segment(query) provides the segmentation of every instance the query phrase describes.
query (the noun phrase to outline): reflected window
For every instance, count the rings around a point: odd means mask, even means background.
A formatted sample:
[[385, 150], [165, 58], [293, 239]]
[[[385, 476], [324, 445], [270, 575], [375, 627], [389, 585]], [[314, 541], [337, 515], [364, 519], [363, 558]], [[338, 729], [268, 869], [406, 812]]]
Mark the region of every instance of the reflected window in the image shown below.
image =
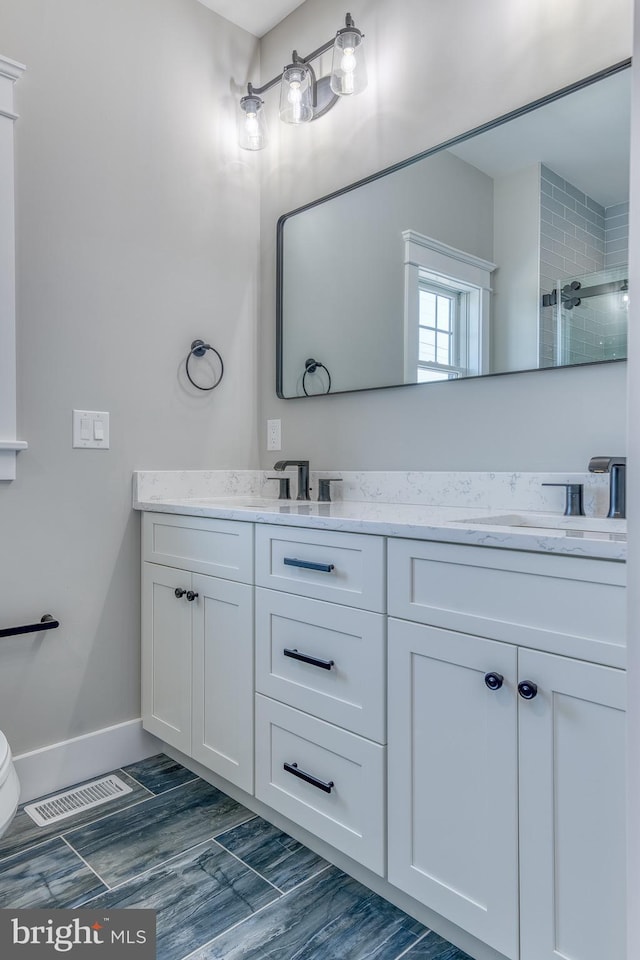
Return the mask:
[[404, 357], [405, 383], [420, 383], [454, 379], [486, 373], [488, 369], [489, 349], [490, 283], [494, 264], [413, 231], [404, 231], [405, 265]]
[[461, 346], [466, 337], [466, 326], [463, 322], [466, 316], [463, 292], [449, 289], [422, 279], [419, 285], [418, 351], [417, 382], [428, 382], [447, 379], [454, 379], [464, 374], [465, 370], [461, 365]]

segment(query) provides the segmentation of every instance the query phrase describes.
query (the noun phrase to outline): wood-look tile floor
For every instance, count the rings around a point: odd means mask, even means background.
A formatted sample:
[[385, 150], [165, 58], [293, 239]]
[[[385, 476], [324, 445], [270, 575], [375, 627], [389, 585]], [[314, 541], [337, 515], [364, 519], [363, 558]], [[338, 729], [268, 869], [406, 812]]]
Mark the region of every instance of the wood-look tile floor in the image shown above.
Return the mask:
[[157, 910], [157, 960], [332, 960], [470, 960], [467, 955], [246, 808], [162, 754], [115, 772], [133, 788], [131, 793], [47, 827], [37, 827], [21, 809], [0, 843], [0, 908], [142, 907]]

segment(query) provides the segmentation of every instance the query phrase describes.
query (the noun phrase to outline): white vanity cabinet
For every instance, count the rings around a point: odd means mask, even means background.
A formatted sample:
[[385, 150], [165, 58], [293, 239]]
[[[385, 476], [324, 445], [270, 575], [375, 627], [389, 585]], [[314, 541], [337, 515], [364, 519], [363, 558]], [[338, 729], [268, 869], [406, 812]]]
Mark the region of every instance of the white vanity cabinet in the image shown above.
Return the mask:
[[246, 791], [253, 793], [253, 525], [230, 521], [147, 513], [143, 517], [142, 677], [143, 727]]
[[385, 873], [386, 643], [385, 539], [379, 537], [265, 525], [256, 529], [256, 797], [378, 874]]
[[624, 960], [625, 796], [624, 745], [625, 671], [625, 565], [618, 561], [583, 557], [559, 553], [432, 541], [273, 523], [148, 513], [143, 518], [143, 721], [145, 728], [250, 794], [268, 806], [379, 876], [390, 897], [401, 891], [510, 960]]
[[389, 654], [388, 663], [389, 881], [514, 960], [602, 960], [624, 960], [624, 817], [624, 672], [618, 668], [624, 652], [624, 569], [621, 564], [397, 539], [389, 542]]

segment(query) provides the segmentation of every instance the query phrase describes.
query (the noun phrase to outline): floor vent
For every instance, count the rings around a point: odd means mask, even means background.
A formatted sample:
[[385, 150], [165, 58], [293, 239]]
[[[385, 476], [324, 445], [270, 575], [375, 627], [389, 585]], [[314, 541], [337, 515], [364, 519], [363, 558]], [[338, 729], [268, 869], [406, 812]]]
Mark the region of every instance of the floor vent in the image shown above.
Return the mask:
[[44, 826], [62, 820], [75, 814], [103, 804], [116, 797], [133, 792], [131, 788], [115, 775], [110, 775], [87, 784], [76, 789], [60, 793], [45, 800], [24, 806], [24, 810], [38, 826]]

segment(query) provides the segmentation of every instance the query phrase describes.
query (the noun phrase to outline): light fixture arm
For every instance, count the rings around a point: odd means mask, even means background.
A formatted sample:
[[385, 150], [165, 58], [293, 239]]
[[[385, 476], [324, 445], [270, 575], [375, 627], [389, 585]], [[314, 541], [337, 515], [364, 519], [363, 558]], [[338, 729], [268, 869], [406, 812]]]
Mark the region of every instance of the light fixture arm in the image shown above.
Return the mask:
[[[314, 102], [316, 99], [317, 83], [314, 72], [311, 67], [311, 61], [316, 60], [334, 46], [335, 40], [335, 36], [306, 56], [300, 57], [295, 49], [292, 52], [292, 58], [290, 62], [304, 64], [311, 70], [313, 78]], [[254, 86], [250, 81], [247, 86], [249, 96], [260, 95], [264, 93], [275, 86], [281, 81], [282, 72], [261, 86]], [[350, 30], [354, 29], [355, 25], [350, 13], [347, 13], [345, 17], [345, 30]]]
[[254, 86], [250, 81], [247, 85], [248, 96], [258, 95], [259, 96], [275, 86], [281, 81], [281, 74], [268, 82], [260, 86]]

